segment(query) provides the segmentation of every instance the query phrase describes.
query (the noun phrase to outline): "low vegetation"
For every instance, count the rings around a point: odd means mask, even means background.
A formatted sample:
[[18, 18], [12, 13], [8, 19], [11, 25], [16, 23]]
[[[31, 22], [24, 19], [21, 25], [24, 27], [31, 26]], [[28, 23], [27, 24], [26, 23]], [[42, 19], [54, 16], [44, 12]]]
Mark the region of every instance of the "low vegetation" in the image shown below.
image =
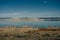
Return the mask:
[[[12, 31], [14, 32], [10, 31], [11, 32], [0, 31], [0, 40], [60, 40], [60, 31], [39, 31], [31, 30], [33, 31], [29, 31], [25, 32], [26, 31], [22, 32], [18, 31], [16, 32]], [[8, 30], [7, 29], [7, 31], [8, 31]]]

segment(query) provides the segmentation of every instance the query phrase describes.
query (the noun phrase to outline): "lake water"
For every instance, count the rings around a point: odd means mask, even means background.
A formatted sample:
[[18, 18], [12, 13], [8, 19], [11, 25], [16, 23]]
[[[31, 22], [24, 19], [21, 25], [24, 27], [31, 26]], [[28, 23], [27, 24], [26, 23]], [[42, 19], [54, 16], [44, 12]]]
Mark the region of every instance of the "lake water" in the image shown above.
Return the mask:
[[60, 21], [42, 21], [34, 22], [36, 21], [32, 22], [34, 21], [30, 22], [22, 21], [16, 21], [7, 19], [3, 19], [1, 20], [0, 18], [0, 27], [9, 26], [14, 26], [18, 27], [27, 26], [25, 25], [36, 27], [45, 28], [49, 26], [53, 27], [54, 26], [60, 27]]

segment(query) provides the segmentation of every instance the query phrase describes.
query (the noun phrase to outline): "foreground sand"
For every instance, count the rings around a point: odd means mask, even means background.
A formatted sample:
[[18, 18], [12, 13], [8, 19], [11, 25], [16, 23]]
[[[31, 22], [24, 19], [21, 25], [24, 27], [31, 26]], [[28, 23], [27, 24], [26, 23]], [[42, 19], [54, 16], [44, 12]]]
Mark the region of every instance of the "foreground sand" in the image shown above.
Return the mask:
[[44, 29], [43, 27], [43, 29], [30, 27], [24, 27], [20, 28], [12, 27], [6, 27], [4, 28], [0, 28], [0, 40], [60, 40], [60, 28], [48, 28]]

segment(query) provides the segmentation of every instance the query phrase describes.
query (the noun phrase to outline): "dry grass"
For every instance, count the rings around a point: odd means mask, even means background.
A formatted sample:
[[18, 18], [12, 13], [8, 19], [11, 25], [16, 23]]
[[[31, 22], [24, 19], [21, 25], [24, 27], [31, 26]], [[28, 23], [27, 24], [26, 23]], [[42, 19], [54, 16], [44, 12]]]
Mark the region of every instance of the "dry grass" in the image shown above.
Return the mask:
[[0, 40], [60, 40], [60, 31], [41, 31], [40, 29], [36, 30], [35, 30], [30, 29], [32, 30], [28, 29], [23, 30], [22, 28], [0, 28]]

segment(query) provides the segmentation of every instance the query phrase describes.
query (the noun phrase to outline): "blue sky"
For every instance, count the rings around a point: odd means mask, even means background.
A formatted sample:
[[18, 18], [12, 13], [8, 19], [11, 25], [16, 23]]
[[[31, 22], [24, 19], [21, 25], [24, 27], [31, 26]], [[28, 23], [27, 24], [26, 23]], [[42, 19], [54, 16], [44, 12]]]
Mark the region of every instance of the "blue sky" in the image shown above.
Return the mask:
[[0, 17], [11, 17], [15, 18], [26, 17], [60, 17], [60, 0], [0, 0]]

